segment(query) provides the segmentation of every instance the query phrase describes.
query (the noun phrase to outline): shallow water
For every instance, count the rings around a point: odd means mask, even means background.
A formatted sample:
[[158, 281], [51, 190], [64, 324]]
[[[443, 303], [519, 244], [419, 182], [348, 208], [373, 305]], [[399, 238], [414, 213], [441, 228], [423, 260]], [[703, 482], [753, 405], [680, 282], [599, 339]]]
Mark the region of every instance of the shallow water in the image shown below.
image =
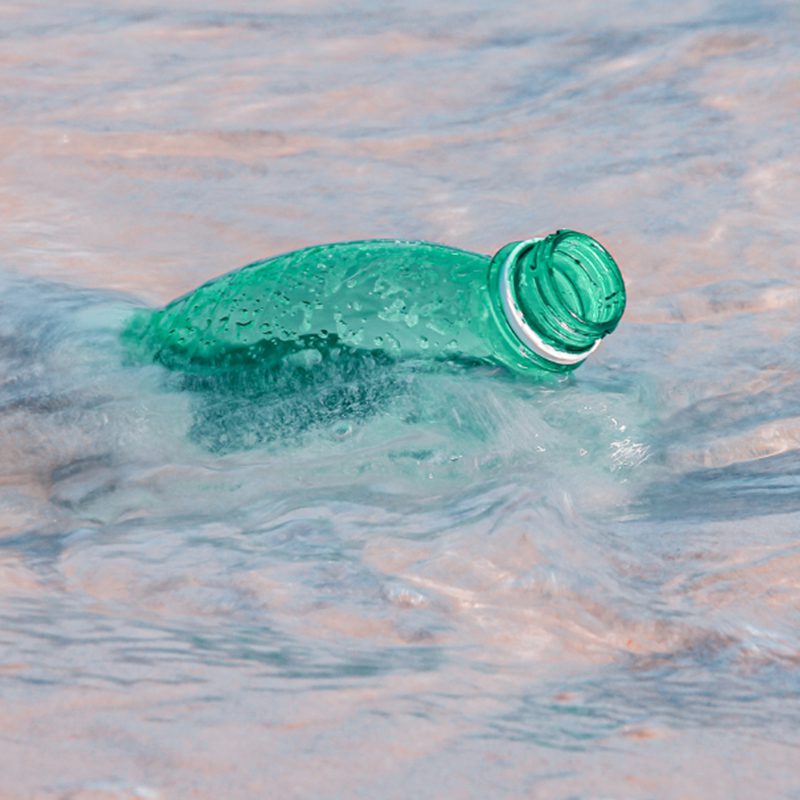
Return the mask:
[[[585, 3], [458, 3], [386, 5], [325, 2], [230, 3], [213, 12], [189, 2], [93, 4], [47, 0], [0, 7], [0, 687], [0, 794], [3, 798], [502, 797], [571, 798], [800, 797], [800, 250], [797, 125], [800, 103], [800, 14], [788, 2]], [[569, 382], [556, 386], [509, 380], [489, 370], [437, 376], [383, 372], [330, 379], [371, 411], [299, 426], [327, 402], [319, 390], [293, 407], [241, 405], [198, 436], [203, 408], [160, 368], [123, 366], [118, 331], [134, 306], [164, 302], [214, 275], [264, 256], [311, 243], [382, 236], [430, 239], [484, 252], [564, 226], [596, 234], [617, 256], [629, 285], [629, 309], [619, 329]]]

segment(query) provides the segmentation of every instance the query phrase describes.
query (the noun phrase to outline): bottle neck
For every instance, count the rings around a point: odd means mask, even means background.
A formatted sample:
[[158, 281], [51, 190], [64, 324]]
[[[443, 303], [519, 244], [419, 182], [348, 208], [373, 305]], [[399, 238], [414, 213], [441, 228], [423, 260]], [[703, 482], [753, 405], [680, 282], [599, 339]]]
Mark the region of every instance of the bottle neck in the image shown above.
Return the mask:
[[625, 290], [621, 274], [611, 255], [591, 237], [576, 232], [563, 230], [542, 239], [532, 239], [513, 243], [502, 248], [493, 259], [496, 287], [506, 322], [526, 351], [557, 369], [570, 369], [576, 367], [597, 348], [601, 339], [616, 328], [625, 306]]

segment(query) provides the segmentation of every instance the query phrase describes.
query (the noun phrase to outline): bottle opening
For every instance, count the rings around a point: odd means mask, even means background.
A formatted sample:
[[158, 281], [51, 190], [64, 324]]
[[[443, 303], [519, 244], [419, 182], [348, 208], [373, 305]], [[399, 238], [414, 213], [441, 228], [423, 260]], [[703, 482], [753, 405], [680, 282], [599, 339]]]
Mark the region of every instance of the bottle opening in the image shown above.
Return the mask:
[[500, 278], [503, 306], [508, 322], [522, 342], [543, 358], [560, 365], [576, 365], [595, 349], [600, 340], [617, 326], [624, 310], [626, 299], [623, 279], [614, 259], [600, 243], [585, 234], [567, 230], [560, 230], [544, 239], [519, 242], [508, 251], [503, 263]]
[[625, 305], [624, 284], [619, 269], [611, 255], [601, 244], [589, 236], [572, 231], [561, 230], [538, 243], [528, 268], [534, 272], [543, 298], [553, 312], [559, 316], [560, 324], [596, 340], [613, 331], [621, 318]]

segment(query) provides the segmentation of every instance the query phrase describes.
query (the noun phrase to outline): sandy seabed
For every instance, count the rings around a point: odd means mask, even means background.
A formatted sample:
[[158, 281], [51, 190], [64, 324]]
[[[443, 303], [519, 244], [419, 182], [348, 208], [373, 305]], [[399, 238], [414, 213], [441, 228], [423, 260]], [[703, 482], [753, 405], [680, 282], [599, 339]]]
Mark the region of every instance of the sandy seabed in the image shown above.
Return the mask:
[[[588, 3], [456, 2], [378, 6], [354, 2], [231, 2], [213, 11], [189, 2], [44, 2], [0, 7], [0, 790], [2, 800], [333, 798], [800, 798], [800, 201], [800, 15], [793, 2]], [[585, 230], [605, 242], [624, 269], [629, 307], [621, 327], [571, 381], [554, 389], [503, 381], [484, 373], [413, 380], [385, 413], [262, 448], [216, 456], [191, 442], [192, 403], [155, 370], [122, 367], [117, 332], [134, 304], [160, 304], [217, 274], [273, 253], [326, 241], [395, 236], [433, 240], [483, 252], [561, 227]]]

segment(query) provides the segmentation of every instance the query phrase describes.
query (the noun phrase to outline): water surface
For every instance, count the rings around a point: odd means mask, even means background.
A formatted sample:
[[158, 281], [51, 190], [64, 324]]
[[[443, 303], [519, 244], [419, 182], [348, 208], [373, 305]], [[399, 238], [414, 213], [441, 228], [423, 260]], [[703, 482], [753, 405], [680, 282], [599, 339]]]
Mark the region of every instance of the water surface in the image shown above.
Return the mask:
[[[213, 11], [182, 0], [96, 4], [45, 0], [0, 8], [0, 620], [0, 793], [4, 798], [521, 797], [552, 798], [800, 797], [800, 253], [797, 128], [800, 105], [800, 17], [792, 2], [582, 3], [438, 3], [231, 2]], [[612, 249], [628, 280], [629, 306], [621, 327], [568, 382], [555, 386], [508, 380], [489, 369], [462, 375], [374, 374], [332, 377], [332, 386], [369, 404], [369, 415], [326, 416], [322, 389], [286, 404], [232, 405], [226, 428], [199, 431], [197, 402], [160, 368], [123, 366], [118, 330], [136, 305], [162, 303], [223, 271], [297, 246], [368, 237], [421, 238], [485, 252], [562, 226], [588, 231]]]

